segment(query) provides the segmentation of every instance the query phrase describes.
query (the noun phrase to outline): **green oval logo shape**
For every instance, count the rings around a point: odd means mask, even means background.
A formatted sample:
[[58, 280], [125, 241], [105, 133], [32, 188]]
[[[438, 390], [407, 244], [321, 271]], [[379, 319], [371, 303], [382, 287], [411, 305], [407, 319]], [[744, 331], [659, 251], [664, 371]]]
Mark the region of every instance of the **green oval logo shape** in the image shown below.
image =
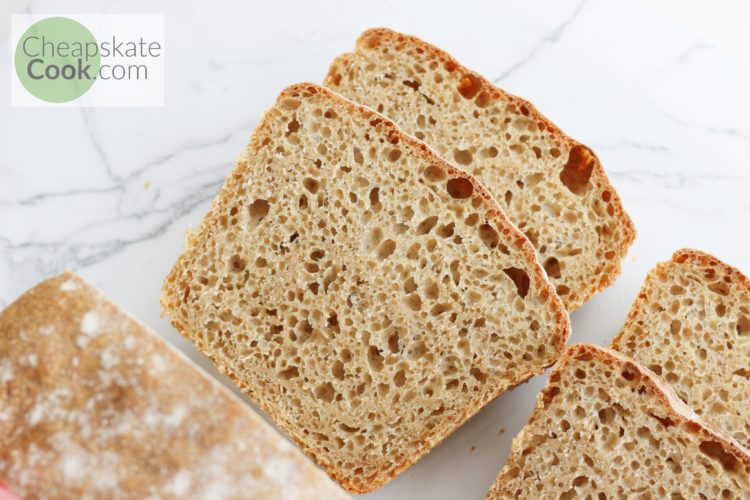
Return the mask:
[[42, 100], [53, 103], [64, 103], [78, 98], [87, 92], [93, 85], [99, 72], [101, 60], [97, 41], [91, 32], [80, 23], [72, 19], [63, 17], [50, 17], [37, 22], [28, 28], [18, 41], [15, 53], [15, 69], [21, 84], [34, 96]]

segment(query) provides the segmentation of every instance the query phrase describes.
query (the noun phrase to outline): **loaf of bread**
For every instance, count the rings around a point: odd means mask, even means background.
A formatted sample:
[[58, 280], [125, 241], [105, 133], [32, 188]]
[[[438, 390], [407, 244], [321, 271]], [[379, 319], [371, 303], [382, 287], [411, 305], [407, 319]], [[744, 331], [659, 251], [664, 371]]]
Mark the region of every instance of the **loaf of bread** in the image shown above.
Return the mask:
[[620, 272], [620, 264], [635, 236], [634, 227], [598, 160], [591, 150], [568, 137], [526, 101], [506, 93], [481, 76], [463, 67], [448, 54], [416, 38], [384, 29], [373, 29], [363, 33], [357, 41], [355, 51], [338, 57], [330, 68], [324, 84], [346, 97], [375, 109], [396, 122], [404, 130], [429, 144], [444, 156], [476, 176], [495, 198], [511, 220], [529, 238], [564, 304], [571, 311], [611, 284]]
[[649, 273], [621, 332], [611, 343], [611, 347], [645, 365], [668, 382], [680, 398], [705, 419], [720, 426], [728, 435], [750, 448], [750, 280], [738, 270], [712, 256], [696, 250], [684, 249], [674, 253], [671, 260], [659, 264]]
[[553, 369], [545, 389], [540, 394], [528, 424], [514, 440], [510, 456], [487, 498], [551, 498], [558, 499], [589, 498], [593, 499], [630, 498], [688, 499], [747, 498], [750, 491], [750, 453], [735, 441], [712, 428], [683, 403], [663, 381], [651, 371], [611, 350], [590, 345], [578, 344], [568, 348], [562, 359]]
[[567, 315], [526, 237], [513, 226], [487, 192], [471, 175], [450, 165], [421, 142], [405, 134], [384, 117], [315, 84], [299, 84], [284, 90], [255, 131], [247, 151], [224, 185], [199, 229], [188, 240], [187, 247], [164, 283], [161, 302], [175, 327], [218, 364], [291, 438], [351, 492], [365, 492], [377, 488], [418, 459], [493, 398], [541, 371], [559, 357], [569, 332]]
[[68, 272], [38, 284], [0, 314], [0, 482], [25, 499], [136, 498], [282, 498], [317, 499], [346, 498], [345, 494], [297, 450], [234, 395], [198, 370], [193, 363], [120, 309], [78, 276]]

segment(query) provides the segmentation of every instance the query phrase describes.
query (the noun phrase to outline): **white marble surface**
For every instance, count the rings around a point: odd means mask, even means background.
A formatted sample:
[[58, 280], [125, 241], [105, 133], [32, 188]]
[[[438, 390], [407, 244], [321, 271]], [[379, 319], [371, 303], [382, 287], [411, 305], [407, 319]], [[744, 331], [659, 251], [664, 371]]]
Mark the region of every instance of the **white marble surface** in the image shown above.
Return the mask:
[[[6, 305], [32, 284], [67, 267], [78, 271], [210, 371], [227, 383], [159, 314], [158, 298], [161, 281], [180, 252], [185, 229], [198, 223], [260, 116], [284, 86], [302, 80], [321, 81], [333, 56], [350, 49], [360, 31], [379, 24], [419, 35], [454, 54], [468, 66], [487, 75], [508, 90], [528, 98], [569, 134], [592, 147], [600, 156], [637, 227], [638, 235], [616, 283], [573, 315], [573, 340], [605, 344], [618, 330], [647, 270], [681, 246], [705, 249], [750, 273], [750, 70], [712, 44], [686, 32], [643, 5], [631, 2], [566, 0], [538, 2], [419, 2], [406, 5], [393, 1], [282, 4], [278, 2], [247, 3], [107, 1], [106, 12], [164, 13], [166, 25], [167, 105], [161, 109], [10, 109], [8, 102], [9, 61], [0, 66], [0, 232], [0, 305]], [[371, 498], [482, 498], [505, 460], [512, 438], [527, 418], [544, 378], [538, 377], [491, 404], [425, 458]], [[102, 12], [103, 2], [13, 1], [15, 12]], [[3, 31], [0, 52], [10, 53], [8, 35]]]

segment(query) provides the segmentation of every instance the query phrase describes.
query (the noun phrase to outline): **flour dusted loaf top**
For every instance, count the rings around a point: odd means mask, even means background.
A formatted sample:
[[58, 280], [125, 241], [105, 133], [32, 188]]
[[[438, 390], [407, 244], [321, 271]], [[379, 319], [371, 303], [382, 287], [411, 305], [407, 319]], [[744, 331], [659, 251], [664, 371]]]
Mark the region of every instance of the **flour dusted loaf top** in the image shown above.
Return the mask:
[[186, 249], [165, 282], [161, 301], [173, 324], [230, 375], [298, 444], [349, 491], [370, 492], [406, 468], [494, 397], [542, 370], [558, 358], [569, 332], [568, 316], [527, 240], [509, 221], [481, 185], [471, 175], [448, 164], [424, 144], [398, 130], [387, 118], [314, 84], [301, 84], [285, 89], [255, 131], [247, 151], [226, 182], [200, 228], [190, 236]]
[[487, 498], [552, 498], [559, 499], [586, 498], [598, 499], [627, 498], [691, 499], [746, 498], [750, 489], [750, 456], [747, 450], [730, 438], [715, 430], [681, 402], [671, 389], [651, 371], [611, 350], [579, 343], [570, 347], [553, 369], [546, 386], [539, 396], [529, 422], [514, 440], [511, 453]]
[[746, 447], [750, 447], [750, 280], [738, 270], [710, 255], [696, 250], [683, 249], [674, 253], [671, 260], [659, 264], [649, 273], [621, 332], [612, 342], [611, 347], [647, 366], [670, 384], [680, 398], [705, 419], [717, 425]]
[[371, 29], [361, 35], [353, 52], [342, 55], [334, 61], [325, 80], [325, 85], [351, 99], [375, 109], [396, 122], [405, 131], [423, 140], [447, 158], [476, 176], [494, 197], [513, 222], [533, 243], [540, 259], [568, 310], [572, 311], [615, 280], [620, 271], [620, 264], [635, 236], [634, 227], [598, 160], [591, 150], [568, 137], [526, 101], [506, 93], [481, 76], [465, 68], [449, 55], [417, 38], [384, 29]]
[[23, 498], [260, 498], [346, 498], [337, 486], [235, 396], [199, 371], [191, 362], [73, 273], [67, 272], [34, 287], [0, 314], [0, 479]]

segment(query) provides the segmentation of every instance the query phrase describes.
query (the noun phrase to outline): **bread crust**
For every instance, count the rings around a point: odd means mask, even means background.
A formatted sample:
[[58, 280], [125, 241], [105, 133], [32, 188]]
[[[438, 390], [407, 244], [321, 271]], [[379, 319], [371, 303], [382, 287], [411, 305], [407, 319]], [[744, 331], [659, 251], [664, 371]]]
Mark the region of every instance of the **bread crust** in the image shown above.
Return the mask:
[[[550, 378], [565, 369], [567, 363], [573, 359], [583, 356], [592, 356], [613, 362], [618, 366], [638, 373], [641, 382], [649, 393], [657, 398], [664, 406], [670, 419], [679, 424], [690, 423], [685, 428], [703, 438], [712, 440], [721, 444], [724, 452], [731, 454], [745, 469], [747, 474], [750, 474], [750, 451], [715, 427], [701, 419], [695, 412], [679, 399], [670, 386], [649, 369], [611, 349], [590, 344], [581, 343], [569, 346], [558, 363], [553, 367]], [[516, 463], [522, 454], [530, 427], [539, 415], [545, 411], [546, 402], [554, 395], [550, 393], [551, 385], [549, 381], [537, 397], [536, 404], [528, 423], [520, 433], [514, 438], [511, 451], [506, 464], [501, 471], [486, 498], [500, 498], [501, 488], [509, 473], [509, 464]]]
[[[17, 493], [29, 498], [113, 498], [162, 496], [200, 496], [213, 486], [221, 489], [223, 498], [241, 498], [249, 494], [272, 497], [287, 494], [291, 498], [346, 498], [343, 492], [309, 461], [281, 437], [232, 392], [197, 367], [189, 359], [74, 273], [67, 271], [34, 286], [0, 314], [0, 362], [3, 372], [0, 383], [0, 475]], [[287, 470], [294, 478], [279, 479]]]
[[[498, 224], [498, 230], [508, 229], [513, 236], [513, 242], [520, 251], [533, 274], [531, 278], [553, 310], [557, 327], [550, 340], [552, 354], [547, 361], [546, 366], [554, 363], [561, 353], [570, 334], [570, 322], [563, 304], [549, 281], [543, 268], [537, 260], [535, 250], [528, 240], [507, 217], [494, 199], [472, 175], [454, 166], [435, 152], [427, 145], [402, 131], [390, 120], [371, 109], [353, 102], [326, 88], [313, 83], [299, 83], [283, 89], [276, 101], [276, 107], [286, 98], [303, 98], [317, 94], [343, 105], [353, 113], [359, 113], [372, 120], [379, 120], [378, 127], [382, 126], [393, 137], [419, 151], [423, 159], [441, 167], [452, 177], [461, 177], [470, 181], [476, 193], [481, 195], [483, 206]], [[177, 284], [181, 275], [190, 272], [184, 266], [188, 256], [196, 249], [189, 243], [210, 237], [213, 229], [210, 222], [215, 214], [220, 213], [229, 201], [225, 193], [230, 193], [236, 182], [240, 182], [248, 161], [247, 156], [243, 155], [212, 204], [199, 229], [190, 236], [187, 250], [177, 262], [164, 283], [161, 300], [163, 314], [168, 312], [171, 322], [182, 335], [196, 343], [199, 349], [212, 359], [221, 371], [231, 377], [239, 387], [255, 401], [259, 401], [252, 386], [232, 372], [231, 368], [211, 354], [201, 343], [201, 332], [196, 331], [181, 318], [174, 298], [179, 296]], [[375, 478], [361, 486], [333, 464], [325, 461], [325, 457], [317, 456], [306, 442], [292, 438], [301, 449], [327, 470], [330, 477], [337, 481], [347, 490], [354, 493], [367, 493], [380, 487], [411, 465], [489, 402], [507, 389], [524, 382], [543, 370], [541, 366], [537, 373], [521, 372], [510, 386], [487, 395], [466, 408], [464, 414], [447, 425], [438, 439], [429, 440], [424, 437], [411, 453], [389, 471], [383, 471]], [[273, 407], [259, 403], [260, 408], [277, 423], [283, 421]], [[254, 133], [249, 149], [254, 150], [260, 146]], [[262, 129], [269, 119], [267, 112], [257, 129]], [[284, 425], [279, 424], [288, 435], [293, 434]]]
[[[624, 210], [621, 199], [608, 177], [597, 156], [587, 147], [567, 135], [538, 110], [533, 104], [522, 98], [509, 93], [498, 87], [481, 75], [465, 67], [445, 51], [426, 42], [415, 36], [399, 33], [388, 28], [371, 28], [362, 33], [356, 41], [356, 49], [360, 50], [372, 44], [378, 44], [381, 39], [411, 45], [427, 53], [444, 65], [451, 65], [455, 71], [472, 77], [473, 85], [479, 85], [478, 93], [485, 91], [494, 98], [503, 98], [525, 108], [536, 121], [545, 125], [546, 129], [570, 147], [577, 146], [584, 147], [592, 156], [594, 160], [590, 181], [611, 193], [611, 203], [622, 230], [622, 239], [614, 245], [614, 258], [602, 262], [608, 270], [602, 274], [596, 284], [581, 291], [579, 298], [573, 301], [563, 298], [567, 311], [571, 312], [578, 308], [597, 293], [611, 285], [621, 272], [621, 263], [636, 236], [636, 230], [631, 218]], [[330, 67], [325, 82], [330, 82], [336, 72], [337, 65], [348, 57], [348, 53], [336, 58]]]

